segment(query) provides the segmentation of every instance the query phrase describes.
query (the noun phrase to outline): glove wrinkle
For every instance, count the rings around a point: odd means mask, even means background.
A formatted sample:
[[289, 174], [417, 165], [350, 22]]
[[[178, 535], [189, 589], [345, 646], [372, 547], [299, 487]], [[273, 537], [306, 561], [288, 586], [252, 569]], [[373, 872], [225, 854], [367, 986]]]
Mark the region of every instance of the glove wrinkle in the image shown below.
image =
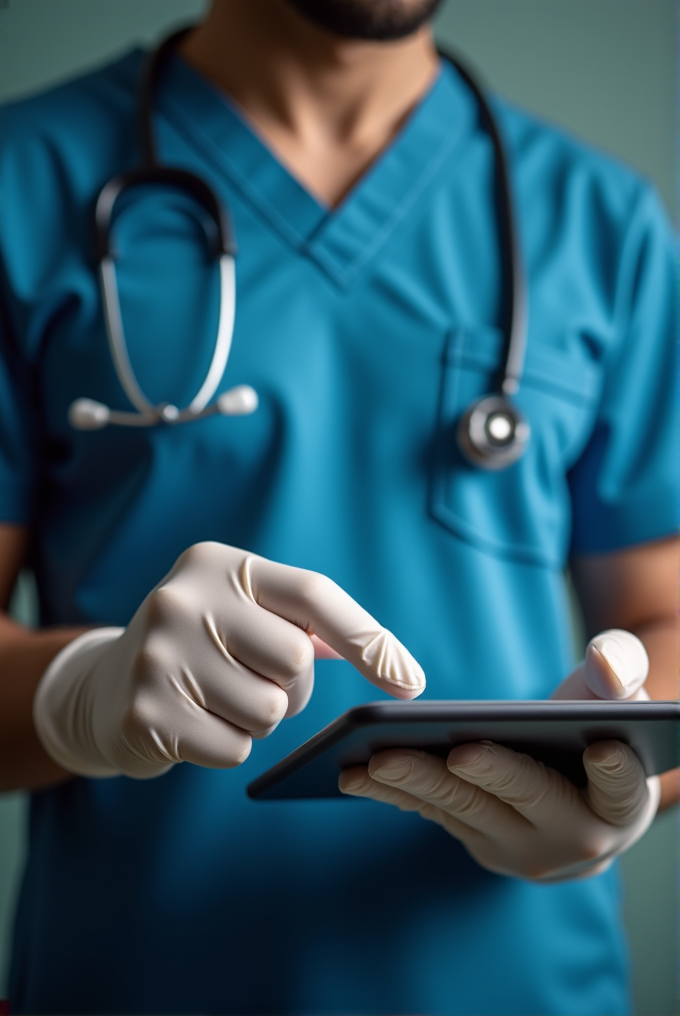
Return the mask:
[[[249, 554], [244, 558], [240, 571], [228, 574], [230, 581], [238, 593], [256, 605], [261, 606], [255, 594], [252, 576], [252, 566], [255, 560], [255, 555]], [[237, 581], [237, 573], [240, 581]]]
[[169, 678], [171, 685], [177, 690], [178, 694], [185, 698], [192, 708], [199, 708], [207, 709], [206, 700], [198, 684], [189, 670], [185, 665], [180, 668], [180, 678], [174, 675]]
[[[121, 732], [115, 747], [118, 751], [122, 750], [132, 757], [127, 761], [126, 774], [133, 778], [146, 778], [160, 776], [179, 760], [167, 752], [158, 733], [153, 726], [148, 731], [149, 738], [157, 748], [159, 757], [150, 749], [150, 745], [144, 743], [140, 746], [128, 736]], [[140, 763], [139, 767], [134, 765], [133, 760]], [[149, 771], [152, 766], [153, 772]]]
[[220, 654], [231, 664], [236, 658], [230, 652], [228, 647], [222, 639], [217, 629], [216, 623], [212, 613], [206, 612], [203, 616], [203, 624], [210, 637], [210, 639], [217, 648]]
[[176, 763], [182, 761], [179, 754], [177, 742], [175, 738], [175, 748], [174, 752], [170, 749], [166, 747], [158, 731], [152, 726], [149, 731], [152, 740], [158, 749], [161, 758], [154, 761], [166, 760], [171, 763]]
[[377, 631], [367, 634], [367, 640], [361, 649], [361, 660], [379, 679], [407, 691], [412, 691], [424, 685], [424, 676], [413, 668], [414, 661], [410, 654], [405, 659], [405, 652], [400, 644], [396, 643], [393, 637], [386, 629], [382, 628]]

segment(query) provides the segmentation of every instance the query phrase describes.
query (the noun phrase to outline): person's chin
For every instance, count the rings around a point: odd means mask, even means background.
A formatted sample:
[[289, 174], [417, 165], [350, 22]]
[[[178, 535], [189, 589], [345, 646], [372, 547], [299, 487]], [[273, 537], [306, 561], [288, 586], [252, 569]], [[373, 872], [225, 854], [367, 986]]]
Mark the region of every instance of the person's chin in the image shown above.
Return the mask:
[[397, 40], [413, 34], [434, 15], [443, 0], [284, 0], [315, 25], [331, 33], [347, 38], [381, 41]]

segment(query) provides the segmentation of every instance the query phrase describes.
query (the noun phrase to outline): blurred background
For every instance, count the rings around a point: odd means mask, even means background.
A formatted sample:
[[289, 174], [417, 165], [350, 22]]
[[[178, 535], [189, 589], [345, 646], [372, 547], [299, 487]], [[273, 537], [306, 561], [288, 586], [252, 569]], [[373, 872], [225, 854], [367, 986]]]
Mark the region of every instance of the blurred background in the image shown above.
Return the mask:
[[[441, 42], [464, 53], [491, 86], [512, 100], [632, 164], [654, 181], [677, 224], [678, 52], [678, 11], [676, 0], [446, 0], [436, 21]], [[0, 102], [22, 96], [108, 59], [133, 44], [149, 45], [172, 26], [198, 18], [206, 6], [205, 0], [0, 0]], [[680, 825], [677, 811], [661, 817], [646, 837], [625, 856], [621, 864], [625, 895], [625, 920], [633, 952], [635, 1013], [639, 1016], [665, 1016], [680, 1013]], [[24, 794], [0, 795], [0, 999], [4, 991], [13, 906], [21, 871], [27, 809]], [[12, 610], [28, 624], [36, 616], [30, 577], [25, 576], [17, 588]]]

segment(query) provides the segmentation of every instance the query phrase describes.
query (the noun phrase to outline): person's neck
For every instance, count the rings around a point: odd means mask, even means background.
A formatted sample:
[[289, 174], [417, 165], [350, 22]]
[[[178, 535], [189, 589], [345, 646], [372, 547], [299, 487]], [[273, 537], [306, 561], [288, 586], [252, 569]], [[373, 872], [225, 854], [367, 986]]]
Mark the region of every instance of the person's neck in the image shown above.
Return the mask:
[[392, 42], [376, 42], [341, 38], [315, 27], [283, 0], [215, 0], [206, 19], [180, 46], [180, 55], [199, 72], [231, 96], [262, 139], [308, 190], [325, 203], [336, 206], [398, 131], [402, 123], [433, 82], [439, 64], [428, 27], [405, 39]]

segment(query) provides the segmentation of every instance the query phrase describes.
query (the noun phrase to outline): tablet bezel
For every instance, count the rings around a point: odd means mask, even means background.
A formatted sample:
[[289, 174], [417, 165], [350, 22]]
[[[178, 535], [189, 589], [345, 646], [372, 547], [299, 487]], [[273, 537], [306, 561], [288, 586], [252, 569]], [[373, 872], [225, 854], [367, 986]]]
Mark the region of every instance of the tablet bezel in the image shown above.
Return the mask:
[[258, 800], [280, 800], [343, 797], [336, 784], [341, 769], [365, 762], [378, 750], [395, 747], [418, 748], [445, 756], [454, 745], [485, 739], [525, 752], [560, 770], [578, 785], [586, 783], [581, 757], [586, 746], [599, 740], [618, 739], [630, 745], [639, 757], [648, 776], [680, 765], [680, 703], [657, 701], [555, 701], [467, 701], [373, 702], [350, 709], [248, 785], [248, 797]]

